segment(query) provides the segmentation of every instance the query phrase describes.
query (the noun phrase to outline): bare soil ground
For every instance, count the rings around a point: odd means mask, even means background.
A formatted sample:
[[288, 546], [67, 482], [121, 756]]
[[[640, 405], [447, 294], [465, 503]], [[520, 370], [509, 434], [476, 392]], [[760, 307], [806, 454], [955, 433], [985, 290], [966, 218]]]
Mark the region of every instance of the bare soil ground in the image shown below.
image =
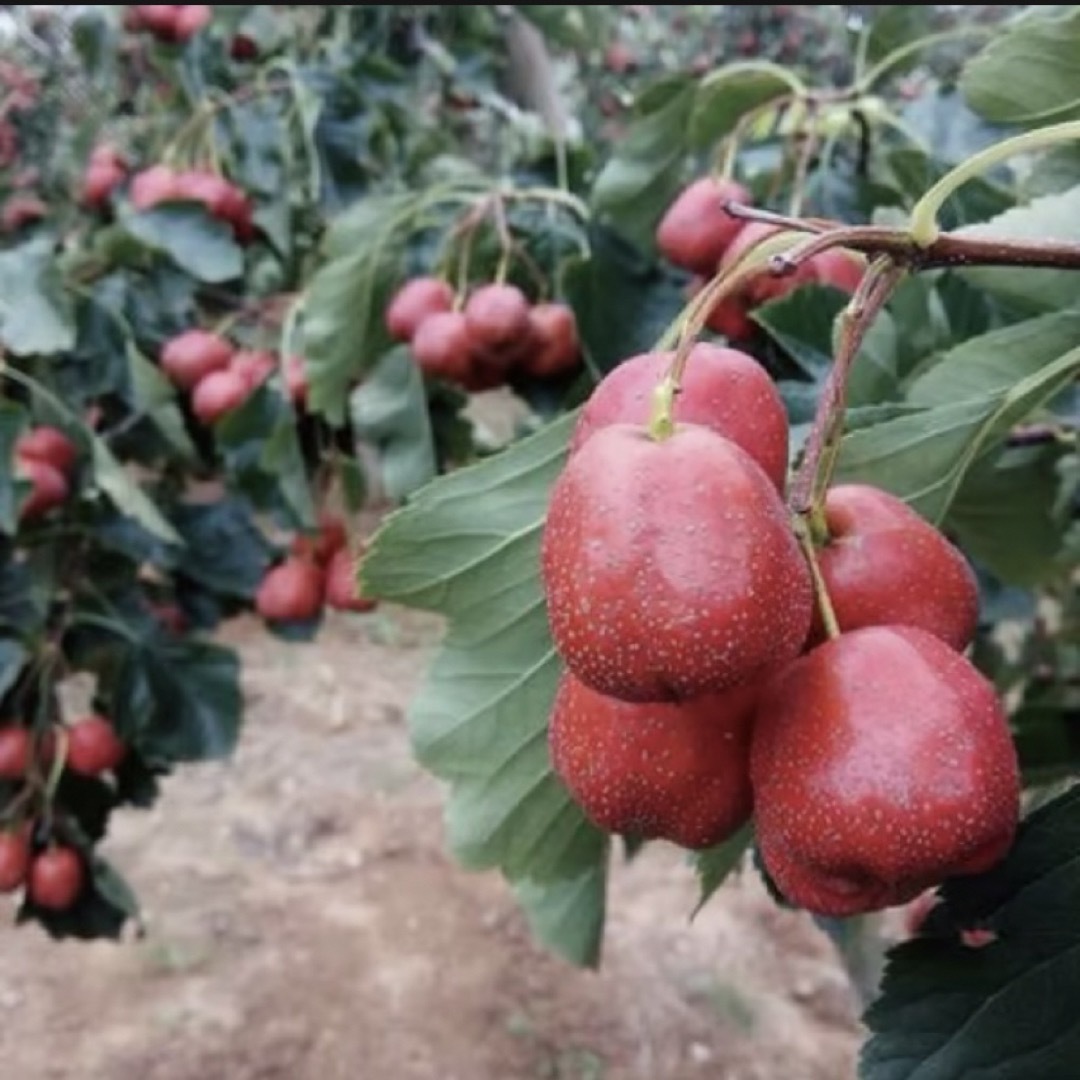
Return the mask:
[[495, 875], [471, 875], [454, 866], [443, 849], [440, 787], [409, 759], [404, 713], [438, 633], [436, 623], [391, 611], [371, 617], [330, 619], [314, 646], [285, 646], [250, 621], [236, 622], [223, 636], [242, 650], [249, 710], [242, 746], [231, 763], [188, 769], [167, 782], [166, 796], [153, 811], [121, 814], [106, 847], [143, 898], [147, 936], [124, 943], [53, 944], [36, 928], [0, 930], [0, 1057], [8, 1074], [29, 1080], [722, 1080], [843, 1080], [852, 1076], [860, 1030], [850, 989], [829, 944], [806, 917], [773, 906], [752, 872], [726, 886], [691, 925], [695, 886], [678, 850], [655, 844], [614, 875], [606, 954], [601, 972], [577, 971], [533, 945], [506, 885]]

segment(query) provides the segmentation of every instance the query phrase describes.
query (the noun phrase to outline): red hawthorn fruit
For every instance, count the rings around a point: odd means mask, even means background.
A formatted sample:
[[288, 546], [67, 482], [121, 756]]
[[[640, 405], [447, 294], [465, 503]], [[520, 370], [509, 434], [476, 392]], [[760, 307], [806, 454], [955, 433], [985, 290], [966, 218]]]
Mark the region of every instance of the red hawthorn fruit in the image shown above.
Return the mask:
[[19, 436], [15, 444], [15, 456], [44, 462], [67, 476], [73, 471], [79, 455], [79, 450], [75, 443], [61, 430], [47, 425], [41, 425], [33, 428]]
[[180, 6], [174, 19], [172, 32], [174, 40], [180, 43], [186, 43], [200, 31], [208, 25], [212, 18], [212, 7], [203, 5]]
[[[873, 625], [911, 625], [933, 634], [958, 651], [963, 651], [973, 639], [978, 624], [979, 596], [977, 580], [966, 559], [941, 533], [896, 496], [869, 485], [850, 484], [833, 487], [826, 493], [825, 516], [830, 539], [818, 552], [818, 560], [841, 631], [846, 632]], [[816, 609], [810, 642], [815, 645], [826, 637]]]
[[93, 149], [84, 175], [80, 201], [83, 206], [89, 209], [100, 209], [106, 206], [112, 193], [121, 186], [127, 175], [128, 169], [126, 161], [116, 148], [109, 144], [101, 144]]
[[537, 378], [550, 378], [574, 369], [580, 361], [580, 344], [575, 314], [571, 308], [562, 303], [541, 303], [532, 307], [529, 312], [531, 348], [523, 360], [523, 367], [526, 373]]
[[211, 425], [223, 416], [234, 411], [244, 404], [252, 392], [251, 387], [243, 374], [229, 367], [221, 370], [210, 372], [197, 383], [192, 394], [191, 403], [193, 412], [203, 424]]
[[190, 390], [211, 373], [228, 367], [234, 354], [233, 345], [220, 335], [201, 329], [186, 330], [165, 343], [160, 355], [160, 366], [173, 383], [183, 389]]
[[325, 580], [322, 568], [312, 561], [292, 556], [269, 570], [260, 584], [256, 594], [255, 603], [256, 610], [261, 617], [270, 622], [306, 621], [315, 618], [319, 613], [324, 601]]
[[744, 298], [736, 293], [720, 299], [709, 312], [706, 322], [707, 327], [714, 332], [722, 335], [730, 341], [745, 341], [753, 336], [756, 330], [756, 325], [748, 314]]
[[464, 318], [473, 350], [489, 354], [493, 360], [520, 343], [528, 340], [530, 303], [520, 289], [513, 285], [493, 283], [478, 288], [470, 295], [464, 306]]
[[0, 893], [10, 893], [21, 887], [26, 881], [31, 856], [29, 839], [25, 829], [0, 831]]
[[65, 911], [72, 907], [84, 888], [86, 875], [82, 860], [77, 852], [70, 847], [55, 845], [38, 854], [32, 861], [29, 870], [27, 891], [29, 898], [35, 905], [46, 910]]
[[729, 215], [723, 207], [730, 200], [748, 204], [752, 197], [746, 188], [734, 181], [721, 181], [713, 177], [704, 177], [693, 182], [681, 192], [667, 209], [657, 228], [656, 241], [659, 250], [671, 263], [708, 278], [715, 273], [720, 261], [746, 223]]
[[708, 695], [677, 703], [629, 703], [596, 692], [566, 672], [559, 683], [548, 732], [552, 766], [574, 799], [593, 823], [609, 832], [670, 841], [690, 849], [705, 848], [726, 840], [749, 819], [752, 805], [749, 771], [750, 727], [759, 690], [756, 685], [740, 686], [721, 694]]
[[5, 231], [16, 231], [45, 217], [48, 212], [48, 207], [38, 196], [26, 193], [12, 194], [6, 201], [0, 214], [0, 223]]
[[[788, 426], [785, 408], [775, 385], [759, 362], [742, 351], [700, 342], [691, 351], [673, 413], [676, 424], [701, 424], [730, 440], [751, 455], [782, 492], [786, 481], [788, 461]], [[571, 438], [570, 451], [574, 453], [601, 429], [614, 423], [646, 425], [651, 415], [654, 389], [665, 375], [675, 354], [671, 352], [650, 352], [627, 359], [610, 371], [594, 390], [581, 413]]]
[[128, 27], [133, 30], [145, 30], [162, 40], [172, 41], [177, 13], [181, 10], [181, 5], [135, 5], [130, 7], [126, 20]]
[[90, 715], [71, 725], [67, 732], [67, 746], [66, 767], [76, 774], [91, 777], [115, 770], [125, 757], [126, 748], [109, 720], [99, 715]]
[[464, 313], [451, 311], [432, 314], [423, 320], [417, 329], [411, 343], [411, 350], [418, 365], [425, 374], [457, 382], [463, 382], [470, 374], [473, 346]]
[[813, 278], [818, 283], [831, 286], [849, 294], [853, 294], [862, 280], [867, 265], [865, 259], [858, 254], [841, 249], [831, 249], [813, 257], [809, 262]]
[[773, 481], [743, 449], [711, 430], [694, 424], [679, 425], [671, 436], [657, 440], [639, 425], [615, 424], [597, 431], [570, 458], [553, 487], [542, 540], [542, 576], [554, 644], [574, 675], [593, 689], [629, 701], [670, 701], [726, 690], [798, 655], [810, 626], [811, 588], [808, 569]]
[[0, 729], [0, 781], [18, 781], [24, 778], [29, 768], [32, 754], [32, 738], [28, 730], [20, 726], [10, 726]]
[[148, 210], [162, 203], [176, 200], [181, 197], [178, 192], [177, 181], [178, 174], [168, 166], [157, 164], [133, 174], [129, 190], [129, 197], [134, 208], [139, 211]]
[[372, 611], [379, 605], [376, 599], [359, 595], [356, 577], [356, 561], [348, 549], [340, 548], [330, 558], [326, 573], [326, 602], [329, 607], [339, 610], [364, 613]]
[[385, 313], [386, 326], [391, 337], [398, 341], [407, 342], [412, 340], [421, 323], [432, 314], [451, 312], [454, 304], [454, 290], [444, 279], [432, 277], [418, 277], [406, 281], [391, 298]]
[[70, 494], [70, 488], [65, 475], [51, 465], [33, 458], [15, 457], [15, 473], [18, 478], [29, 481], [32, 486], [31, 492], [21, 507], [20, 521], [35, 521], [67, 501]]
[[[794, 273], [783, 276], [773, 276], [767, 269], [763, 269], [738, 292], [743, 297], [747, 306], [751, 308], [786, 295], [800, 286], [815, 281], [814, 268], [807, 262]], [[767, 238], [781, 232], [777, 227], [759, 222], [747, 222], [735, 236], [720, 262], [720, 269], [725, 270], [734, 264], [744, 253]]]
[[248, 62], [258, 59], [258, 46], [254, 38], [244, 33], [235, 33], [230, 42], [230, 55], [233, 60], [240, 62]]
[[629, 46], [622, 42], [615, 41], [609, 44], [604, 53], [604, 66], [609, 72], [619, 75], [625, 74], [637, 66], [637, 58]]
[[286, 390], [289, 398], [296, 408], [302, 409], [306, 407], [309, 390], [309, 385], [305, 359], [298, 355], [289, 355], [284, 359], [283, 374]]
[[302, 534], [295, 537], [290, 548], [291, 554], [298, 557], [313, 560], [325, 566], [336, 552], [346, 547], [348, 540], [346, 524], [341, 517], [330, 513], [322, 513], [319, 520], [319, 530], [316, 535]]
[[829, 641], [795, 661], [766, 684], [755, 720], [751, 751], [751, 779], [754, 792], [756, 837], [766, 868], [782, 894], [793, 903], [821, 915], [844, 917], [906, 903], [950, 876], [981, 873], [1000, 861], [1011, 845], [1017, 825], [1020, 789], [1016, 754], [1004, 712], [992, 685], [961, 655], [933, 635], [914, 627], [889, 626], [859, 629]]
[[274, 374], [278, 365], [277, 357], [267, 350], [240, 349], [233, 355], [228, 369], [240, 376], [251, 391], [255, 390]]

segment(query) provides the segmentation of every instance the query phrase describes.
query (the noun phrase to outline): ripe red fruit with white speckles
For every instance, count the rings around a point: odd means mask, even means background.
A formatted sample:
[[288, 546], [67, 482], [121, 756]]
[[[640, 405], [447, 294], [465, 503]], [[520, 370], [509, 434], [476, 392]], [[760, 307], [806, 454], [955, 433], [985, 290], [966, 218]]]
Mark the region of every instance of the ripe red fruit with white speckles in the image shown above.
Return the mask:
[[432, 314], [452, 311], [455, 293], [449, 283], [442, 279], [433, 277], [418, 277], [405, 282], [392, 297], [386, 310], [385, 317], [388, 332], [396, 340], [404, 342], [411, 341], [422, 322]]
[[233, 346], [224, 338], [214, 333], [199, 329], [192, 329], [175, 336], [165, 343], [160, 355], [160, 366], [173, 383], [182, 388], [190, 390], [210, 373], [228, 367], [233, 355]]
[[73, 772], [85, 776], [96, 776], [115, 769], [123, 760], [127, 751], [125, 745], [108, 719], [98, 715], [92, 715], [79, 720], [68, 729], [66, 766]]
[[[761, 270], [737, 292], [751, 308], [787, 295], [800, 286], [815, 281], [814, 267], [808, 261], [794, 273], [782, 276], [774, 276], [765, 269]], [[732, 241], [720, 262], [720, 268], [725, 271], [747, 252], [768, 238], [783, 231], [775, 226], [758, 222], [748, 222]], [[800, 238], [795, 234], [790, 234], [793, 242]]]
[[411, 343], [411, 349], [418, 365], [425, 374], [458, 382], [464, 381], [469, 375], [472, 365], [472, 342], [463, 312], [437, 312], [424, 319], [418, 328]]
[[[700, 342], [691, 351], [673, 413], [677, 424], [700, 424], [729, 439], [755, 459], [780, 491], [785, 485], [788, 462], [788, 426], [785, 408], [776, 386], [758, 361], [741, 351]], [[615, 423], [648, 424], [652, 409], [654, 389], [667, 373], [675, 353], [653, 352], [638, 355], [620, 363], [598, 384], [583, 409], [572, 436], [570, 447], [573, 454], [601, 429]]]
[[795, 658], [811, 625], [811, 588], [808, 571], [776, 489], [758, 464], [734, 443], [699, 425], [680, 425], [671, 437], [657, 441], [638, 425], [616, 424], [598, 431], [571, 457], [553, 489], [542, 544], [542, 574], [554, 644], [573, 673], [593, 689], [629, 701], [677, 700], [726, 689], [756, 676], [763, 668]]
[[513, 285], [494, 283], [479, 287], [471, 294], [464, 307], [464, 317], [470, 340], [475, 351], [498, 353], [514, 346], [529, 336], [529, 302], [520, 289]]
[[553, 767], [585, 814], [601, 829], [651, 839], [666, 839], [687, 848], [703, 848], [725, 841], [750, 817], [751, 805], [748, 765], [750, 727], [759, 687], [745, 686], [679, 703], [630, 703], [597, 693], [566, 672], [560, 683], [550, 720], [549, 743]]
[[571, 308], [562, 303], [541, 303], [532, 307], [529, 312], [530, 336], [532, 340], [532, 347], [525, 356], [522, 365], [527, 374], [539, 378], [547, 378], [562, 374], [576, 367], [580, 360], [580, 342], [575, 314]]
[[0, 893], [12, 892], [17, 889], [25, 882], [30, 863], [30, 850], [29, 839], [24, 829], [0, 832]]
[[668, 208], [657, 227], [656, 242], [659, 250], [671, 263], [709, 278], [715, 273], [721, 259], [747, 223], [729, 215], [723, 207], [728, 200], [744, 203], [752, 202], [750, 192], [737, 182], [705, 177], [695, 181], [683, 190]]
[[323, 604], [325, 583], [323, 569], [305, 558], [291, 557], [269, 570], [260, 583], [255, 599], [256, 610], [261, 617], [271, 622], [305, 621], [317, 617]]
[[867, 266], [865, 259], [858, 254], [841, 249], [831, 249], [813, 257], [809, 263], [814, 280], [821, 284], [829, 285], [849, 294], [854, 293], [861, 281]]
[[[875, 625], [912, 625], [933, 634], [960, 652], [969, 645], [977, 628], [979, 600], [977, 580], [965, 558], [942, 534], [897, 497], [873, 486], [852, 484], [834, 487], [826, 494], [825, 513], [830, 540], [818, 553], [819, 563], [842, 632]], [[810, 642], [817, 643], [826, 637], [816, 611]]]
[[82, 860], [76, 851], [68, 847], [57, 845], [46, 850], [33, 859], [29, 870], [27, 891], [30, 900], [40, 908], [57, 911], [66, 911], [74, 905], [84, 887], [86, 875]]
[[766, 685], [755, 721], [750, 755], [757, 838], [764, 863], [778, 888], [792, 902], [821, 915], [847, 916], [904, 903], [950, 876], [983, 872], [1001, 859], [1011, 845], [1019, 814], [1019, 770], [1005, 715], [991, 684], [963, 657], [933, 635], [913, 627], [869, 627], [839, 636], [795, 661]]

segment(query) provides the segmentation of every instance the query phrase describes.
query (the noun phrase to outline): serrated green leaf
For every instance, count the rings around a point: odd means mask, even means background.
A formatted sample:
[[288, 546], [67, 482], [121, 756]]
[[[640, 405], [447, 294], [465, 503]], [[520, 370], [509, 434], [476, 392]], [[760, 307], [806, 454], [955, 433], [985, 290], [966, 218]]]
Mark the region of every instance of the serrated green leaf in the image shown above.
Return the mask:
[[112, 501], [121, 512], [132, 517], [150, 532], [167, 543], [180, 545], [181, 540], [169, 522], [165, 519], [156, 505], [139, 486], [137, 482], [117, 459], [107, 445], [99, 438], [93, 437], [91, 442], [94, 475], [97, 485]]
[[[986, 222], [956, 230], [959, 236], [981, 239], [1048, 240], [1063, 243], [1080, 243], [1080, 187], [1074, 187], [1064, 192], [1035, 199], [1026, 205], [1013, 208]], [[1009, 267], [976, 267], [959, 271], [966, 280], [1032, 312], [1041, 311], [1056, 311], [1075, 305], [1080, 299], [1080, 274], [1074, 271]]]
[[311, 409], [336, 425], [345, 419], [350, 385], [368, 370], [392, 343], [384, 324], [384, 312], [397, 281], [405, 242], [405, 226], [420, 207], [419, 197], [411, 193], [365, 198], [333, 223], [326, 244], [328, 260], [311, 281], [303, 307], [303, 342], [309, 382], [308, 404]]
[[731, 132], [742, 117], [754, 109], [792, 93], [792, 78], [785, 69], [768, 61], [746, 61], [730, 64], [709, 75], [699, 84], [688, 119], [688, 136], [691, 146], [697, 149], [706, 149]]
[[35, 240], [0, 253], [0, 340], [7, 349], [18, 355], [51, 355], [72, 348], [76, 340], [76, 320], [70, 293], [66, 289], [50, 242]]
[[553, 882], [537, 883], [527, 879], [516, 883], [514, 891], [533, 933], [545, 946], [575, 965], [593, 968], [599, 967], [605, 920], [608, 861], [605, 857], [576, 877]]
[[987, 119], [1000, 124], [1030, 125], [1064, 118], [1080, 108], [1080, 68], [1075, 61], [1080, 49], [1080, 11], [1073, 9], [1068, 15], [1056, 18], [1026, 20], [995, 36], [984, 49], [967, 63], [961, 75], [960, 88], [971, 107]]
[[397, 501], [403, 499], [431, 480], [437, 473], [434, 438], [428, 407], [424, 379], [407, 346], [398, 346], [385, 353], [378, 361], [365, 379], [349, 396], [349, 409], [355, 437], [371, 444], [377, 452], [382, 483], [388, 498]]
[[696, 916], [728, 877], [741, 863], [753, 839], [753, 826], [748, 822], [739, 831], [722, 843], [713, 847], [693, 854], [691, 860], [700, 888], [699, 897], [691, 916]]
[[547, 721], [561, 667], [552, 646], [539, 577], [539, 547], [549, 490], [563, 463], [567, 439], [574, 419], [572, 414], [482, 463], [450, 474], [422, 490], [380, 528], [361, 567], [361, 586], [368, 594], [448, 616], [446, 639], [411, 710], [410, 730], [417, 757], [429, 770], [451, 784], [447, 820], [451, 844], [459, 858], [472, 868], [499, 867], [509, 878], [546, 882], [576, 878], [597, 864], [606, 848], [603, 836], [587, 822], [550, 769], [547, 747]]
[[[954, 879], [944, 888], [945, 906], [934, 912], [925, 935], [891, 951], [879, 999], [864, 1017], [872, 1033], [859, 1062], [861, 1080], [968, 1080], [976, 1076], [996, 1080], [1073, 1080], [1080, 1055], [1080, 1025], [1076, 1024], [1075, 1002], [1080, 990], [1080, 938], [1075, 913], [1080, 891], [1080, 788], [1075, 788], [1032, 814], [1024, 821], [1009, 857], [995, 869], [979, 877]], [[990, 930], [996, 939], [981, 948], [965, 946], [957, 929], [974, 927]]]
[[139, 212], [126, 208], [121, 214], [121, 223], [126, 232], [152, 251], [165, 255], [180, 268], [199, 281], [209, 284], [219, 284], [239, 278], [243, 271], [243, 253], [233, 238], [231, 227], [213, 218], [199, 205], [177, 203]]

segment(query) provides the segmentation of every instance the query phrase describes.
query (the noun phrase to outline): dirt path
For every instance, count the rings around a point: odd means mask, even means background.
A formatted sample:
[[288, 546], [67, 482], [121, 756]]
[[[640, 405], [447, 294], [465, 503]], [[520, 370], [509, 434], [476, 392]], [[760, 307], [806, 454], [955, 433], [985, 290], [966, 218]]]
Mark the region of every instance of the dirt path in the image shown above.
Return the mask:
[[844, 1080], [850, 1076], [860, 1035], [848, 986], [825, 940], [804, 917], [777, 910], [751, 874], [725, 888], [691, 926], [694, 885], [678, 851], [657, 844], [614, 875], [606, 959], [601, 973], [579, 972], [534, 947], [505, 885], [496, 875], [468, 875], [443, 854], [439, 788], [408, 757], [403, 715], [437, 633], [430, 623], [391, 614], [330, 620], [315, 647], [282, 646], [246, 620], [228, 628], [227, 638], [243, 650], [250, 713], [241, 749], [232, 763], [187, 770], [167, 783], [165, 799], [151, 812], [122, 814], [107, 848], [143, 898], [150, 933], [140, 942], [53, 945], [35, 928], [1, 930], [0, 1056], [9, 1072], [27, 1080], [681, 1080]]

